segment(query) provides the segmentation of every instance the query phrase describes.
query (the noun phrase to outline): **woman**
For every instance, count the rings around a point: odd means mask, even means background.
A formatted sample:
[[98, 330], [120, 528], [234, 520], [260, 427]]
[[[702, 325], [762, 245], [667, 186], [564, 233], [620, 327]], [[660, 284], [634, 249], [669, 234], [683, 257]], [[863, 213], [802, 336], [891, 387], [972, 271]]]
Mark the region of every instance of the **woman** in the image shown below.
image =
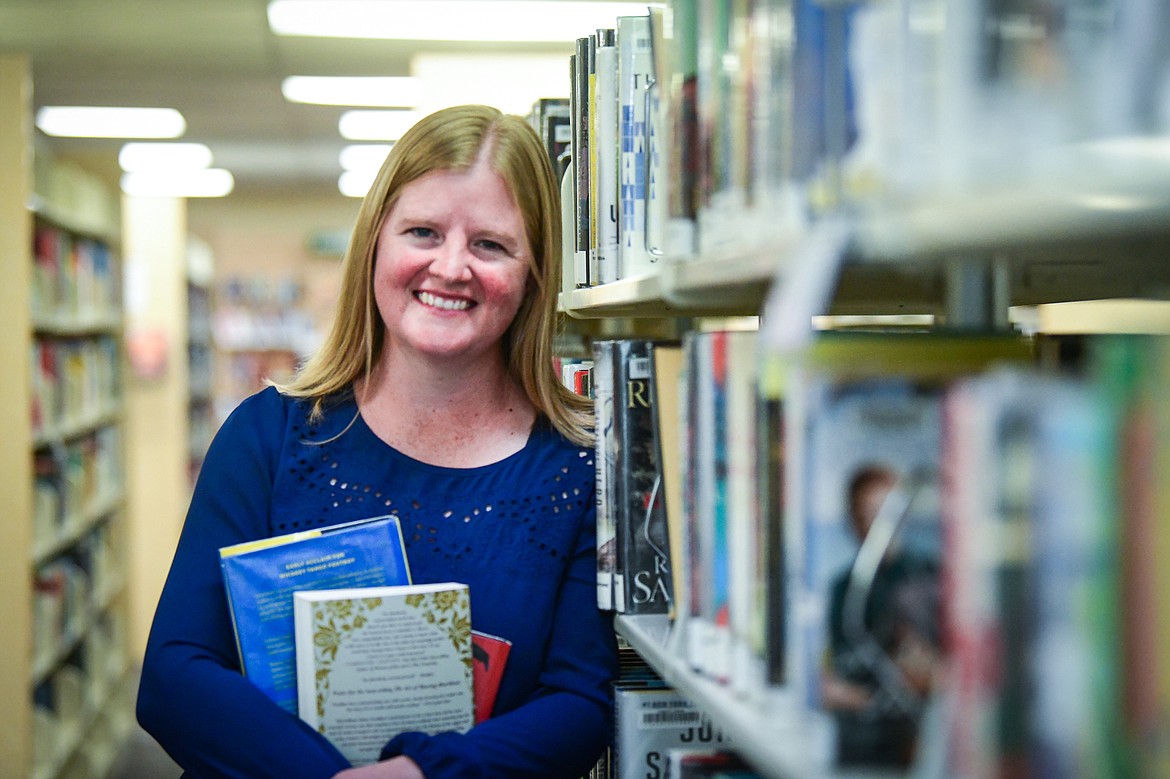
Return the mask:
[[[335, 322], [323, 346], [288, 386], [265, 389], [243, 402], [222, 426], [205, 460], [148, 642], [138, 702], [139, 720], [191, 777], [389, 779], [496, 777], [580, 777], [605, 749], [616, 656], [612, 625], [596, 607], [592, 455], [588, 404], [559, 385], [551, 362], [560, 248], [558, 191], [551, 165], [535, 132], [522, 120], [479, 105], [442, 110], [422, 120], [395, 145], [362, 205], [347, 255]], [[387, 513], [399, 515], [414, 582], [459, 581], [470, 586], [473, 626], [513, 642], [492, 718], [463, 734], [389, 733], [380, 763], [352, 769], [327, 740], [284, 711], [241, 676], [218, 566], [218, 548], [233, 543]]]

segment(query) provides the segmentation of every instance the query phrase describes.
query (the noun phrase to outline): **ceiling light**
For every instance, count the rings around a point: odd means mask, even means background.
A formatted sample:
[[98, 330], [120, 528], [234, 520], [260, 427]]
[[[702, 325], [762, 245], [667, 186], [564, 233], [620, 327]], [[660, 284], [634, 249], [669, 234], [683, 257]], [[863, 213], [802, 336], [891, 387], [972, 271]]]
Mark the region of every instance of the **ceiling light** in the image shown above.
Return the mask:
[[212, 153], [206, 145], [195, 143], [147, 143], [133, 142], [123, 145], [119, 153], [119, 164], [122, 170], [128, 172], [159, 170], [188, 170], [209, 168], [212, 163]]
[[364, 198], [369, 190], [377, 174], [377, 169], [372, 170], [346, 170], [339, 176], [338, 187], [341, 194], [347, 197]]
[[40, 108], [36, 116], [36, 126], [47, 135], [62, 137], [113, 138], [177, 138], [187, 130], [185, 120], [177, 110], [169, 108], [91, 107], [69, 107], [48, 106]]
[[647, 3], [564, 0], [537, 2], [530, 0], [273, 0], [268, 5], [269, 28], [276, 34], [305, 36], [445, 41], [569, 42], [598, 28], [613, 27], [618, 16], [647, 14]]
[[343, 170], [351, 171], [379, 170], [381, 166], [392, 147], [392, 144], [362, 144], [347, 146], [343, 148], [339, 156], [339, 161]]
[[201, 170], [175, 171], [130, 172], [123, 174], [121, 181], [122, 192], [132, 196], [149, 197], [201, 198], [206, 197], [222, 197], [227, 195], [234, 189], [234, 179], [229, 170], [210, 168]]
[[282, 92], [285, 98], [292, 102], [326, 105], [413, 108], [421, 101], [423, 92], [421, 80], [410, 77], [338, 77], [290, 76], [282, 82]]
[[355, 110], [343, 113], [339, 121], [339, 131], [344, 139], [359, 141], [397, 141], [405, 131], [423, 116], [419, 111], [369, 111]]

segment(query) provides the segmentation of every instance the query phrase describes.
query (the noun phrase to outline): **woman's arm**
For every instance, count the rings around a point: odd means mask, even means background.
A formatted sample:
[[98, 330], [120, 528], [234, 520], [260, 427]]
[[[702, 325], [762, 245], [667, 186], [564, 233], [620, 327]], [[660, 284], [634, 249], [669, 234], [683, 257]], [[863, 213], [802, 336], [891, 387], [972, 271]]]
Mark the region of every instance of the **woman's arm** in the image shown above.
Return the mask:
[[141, 724], [192, 777], [246, 779], [331, 777], [349, 764], [321, 735], [281, 708], [242, 676], [219, 566], [219, 547], [269, 535], [269, 512], [273, 479], [285, 430], [284, 400], [271, 388], [245, 401], [225, 422], [206, 455], [172, 565], [158, 605], [144, 659], [138, 702], [138, 717]]

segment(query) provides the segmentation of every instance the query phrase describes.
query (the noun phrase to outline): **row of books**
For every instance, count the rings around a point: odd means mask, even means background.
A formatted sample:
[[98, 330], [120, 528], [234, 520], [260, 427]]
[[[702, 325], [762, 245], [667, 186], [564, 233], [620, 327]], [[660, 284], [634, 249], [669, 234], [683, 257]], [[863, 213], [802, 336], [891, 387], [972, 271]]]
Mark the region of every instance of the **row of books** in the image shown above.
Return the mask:
[[798, 0], [759, 0], [719, 3], [671, 0], [641, 16], [619, 17], [612, 28], [581, 31], [570, 64], [571, 164], [563, 183], [565, 291], [652, 273], [665, 261], [724, 255], [755, 249], [801, 232], [809, 222], [850, 202], [921, 198], [1091, 174], [1117, 175], [1116, 161], [1144, 154], [1138, 146], [1084, 146], [1085, 141], [1166, 131], [1164, 91], [1143, 86], [1167, 80], [1150, 30], [1168, 30], [1165, 15], [1143, 0], [1111, 0], [1095, 12], [1054, 14], [1040, 1], [1005, 6], [970, 4], [947, 16], [945, 25], [907, 0], [873, 6]]
[[109, 246], [106, 242], [67, 231], [49, 223], [38, 221], [35, 228], [34, 241], [34, 261], [30, 299], [34, 321], [43, 322], [86, 323], [107, 317], [120, 307], [122, 284]]
[[34, 496], [33, 529], [34, 549], [52, 546], [55, 540], [68, 536], [108, 510], [122, 491], [123, 477], [120, 458], [121, 434], [117, 427], [103, 427], [81, 437], [38, 452], [34, 455]]
[[88, 422], [116, 407], [121, 394], [120, 354], [118, 340], [112, 336], [99, 336], [92, 338], [38, 338], [33, 341], [30, 362], [32, 385], [30, 414], [34, 436], [50, 435], [74, 424]]
[[[105, 613], [92, 627], [85, 640], [56, 671], [39, 683], [34, 690], [34, 762], [37, 776], [56, 776], [64, 763], [75, 761], [74, 750], [87, 730], [101, 727], [109, 722], [100, 722], [97, 713], [111, 696], [124, 694], [119, 688], [129, 663], [124, 650], [124, 626], [117, 614]], [[103, 760], [98, 760], [89, 775], [103, 774], [113, 755], [109, 755]], [[121, 742], [111, 737], [108, 745], [110, 749]], [[82, 763], [87, 762], [89, 756], [83, 756]]]
[[52, 669], [61, 650], [73, 645], [105, 611], [104, 606], [120, 579], [111, 531], [106, 523], [94, 527], [66, 552], [36, 569], [33, 578], [33, 643], [36, 669], [39, 673]]
[[[1170, 372], [1170, 341], [1099, 337], [1089, 341], [1080, 373], [1041, 371], [1034, 362], [1035, 343], [1013, 335], [822, 333], [802, 355], [771, 355], [752, 331], [690, 332], [680, 343], [629, 339], [613, 350], [645, 359], [655, 420], [633, 446], [658, 458], [635, 466], [616, 458], [621, 477], [598, 454], [599, 590], [603, 607], [634, 614], [642, 603], [605, 600], [604, 504], [644, 467], [660, 482], [661, 506], [646, 492], [626, 494], [640, 511], [620, 513], [611, 538], [655, 538], [666, 559], [640, 565], [635, 554], [615, 558], [617, 576], [668, 570], [672, 598], [659, 611], [671, 614], [682, 662], [745, 703], [798, 706], [811, 733], [803, 752], [813, 766], [928, 770], [951, 777], [984, 776], [1022, 766], [1025, 775], [1120, 776], [1166, 769], [1167, 732], [1165, 614], [1155, 595], [1165, 583], [1155, 561], [1170, 539], [1158, 520], [1170, 483], [1163, 432], [1168, 419], [1154, 393]], [[603, 362], [594, 360], [592, 385], [597, 407], [611, 406], [618, 430], [634, 412], [628, 401], [604, 393]]]

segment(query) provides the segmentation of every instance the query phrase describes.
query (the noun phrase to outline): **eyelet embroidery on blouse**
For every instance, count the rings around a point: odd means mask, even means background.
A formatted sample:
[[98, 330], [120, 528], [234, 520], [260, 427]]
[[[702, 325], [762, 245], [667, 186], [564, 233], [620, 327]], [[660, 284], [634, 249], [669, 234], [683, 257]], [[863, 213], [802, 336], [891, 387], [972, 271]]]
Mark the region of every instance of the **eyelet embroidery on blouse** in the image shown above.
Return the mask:
[[307, 442], [288, 470], [293, 484], [307, 499], [297, 501], [301, 506], [319, 505], [318, 514], [274, 523], [274, 534], [329, 525], [382, 514], [398, 515], [409, 553], [418, 557], [425, 552], [449, 560], [453, 567], [481, 565], [492, 547], [511, 550], [520, 564], [562, 565], [573, 551], [580, 525], [575, 519], [592, 504], [593, 452], [587, 449], [551, 451], [560, 463], [537, 464], [530, 475], [501, 467], [497, 480], [492, 472], [469, 475], [476, 487], [470, 490], [462, 475], [438, 472], [419, 481], [413, 473], [408, 480], [425, 494], [410, 494], [394, 491], [395, 463], [350, 462], [344, 437], [318, 444], [302, 431], [314, 429], [294, 425], [293, 433]]

